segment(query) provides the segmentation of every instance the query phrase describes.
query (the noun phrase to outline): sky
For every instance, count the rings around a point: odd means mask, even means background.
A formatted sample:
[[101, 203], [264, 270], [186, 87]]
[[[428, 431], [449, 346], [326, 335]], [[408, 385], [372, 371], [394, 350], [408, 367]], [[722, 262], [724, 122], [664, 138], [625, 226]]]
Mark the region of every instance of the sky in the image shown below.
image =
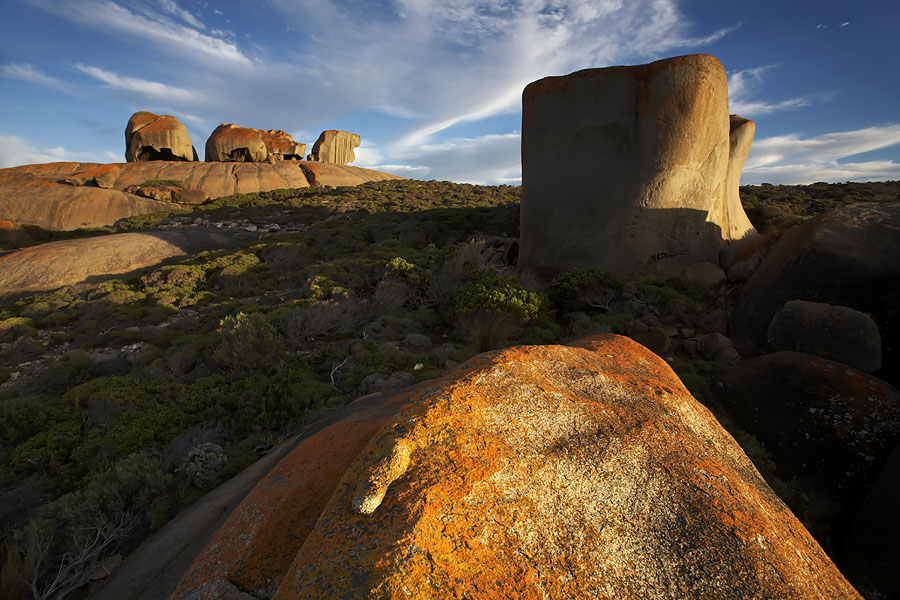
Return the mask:
[[900, 180], [900, 45], [897, 40], [900, 6], [897, 0], [267, 0], [215, 2], [211, 0], [0, 0], [0, 167], [53, 161], [124, 162], [124, 125], [138, 109], [176, 116], [185, 126], [202, 159], [206, 138], [220, 122], [287, 131], [310, 147], [323, 129], [341, 129], [362, 135], [354, 164], [413, 178], [488, 184], [520, 184], [521, 91], [533, 80], [588, 68], [645, 63], [672, 56], [697, 53], [714, 54], [723, 64], [729, 77], [730, 111], [756, 121], [756, 137], [743, 171], [742, 184]]

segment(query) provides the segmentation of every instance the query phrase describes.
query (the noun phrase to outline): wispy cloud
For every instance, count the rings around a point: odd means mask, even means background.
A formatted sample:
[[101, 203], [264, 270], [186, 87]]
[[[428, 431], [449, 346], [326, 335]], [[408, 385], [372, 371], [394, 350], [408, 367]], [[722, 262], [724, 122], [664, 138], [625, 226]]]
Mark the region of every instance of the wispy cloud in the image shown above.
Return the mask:
[[30, 4], [47, 12], [67, 19], [82, 26], [108, 33], [127, 36], [133, 40], [139, 40], [157, 49], [176, 55], [189, 62], [202, 62], [210, 66], [251, 67], [253, 62], [231, 41], [198, 31], [202, 26], [193, 15], [181, 9], [173, 2], [162, 2], [163, 6], [170, 5], [178, 17], [188, 22], [190, 26], [182, 25], [160, 14], [149, 11], [141, 15], [111, 0], [68, 0], [61, 2], [54, 0], [27, 0]]
[[762, 84], [766, 72], [778, 67], [776, 63], [728, 73], [729, 103], [730, 112], [739, 114], [745, 117], [753, 117], [786, 110], [792, 110], [808, 106], [817, 101], [827, 100], [830, 94], [821, 93], [801, 96], [778, 101], [751, 99], [758, 91]]
[[142, 100], [162, 100], [175, 103], [189, 103], [196, 102], [202, 98], [202, 94], [178, 87], [168, 85], [158, 82], [122, 75], [93, 66], [78, 64], [74, 67], [89, 76], [108, 85], [112, 88], [135, 95]]
[[71, 151], [62, 146], [42, 148], [36, 148], [33, 144], [18, 136], [0, 134], [0, 169], [17, 165], [45, 163], [63, 161], [90, 162], [108, 162], [116, 160], [122, 161], [121, 155], [107, 150], [99, 153]]
[[797, 134], [771, 137], [757, 141], [753, 146], [744, 167], [742, 178], [743, 183], [768, 183], [800, 184], [821, 181], [900, 179], [900, 164], [890, 160], [859, 160], [851, 162], [843, 160], [848, 158], [900, 144], [900, 123], [877, 127], [870, 127], [857, 130], [830, 133], [815, 137], [804, 138]]
[[0, 75], [7, 78], [16, 79], [33, 83], [70, 94], [75, 94], [75, 88], [69, 83], [47, 75], [31, 64], [23, 63], [8, 63], [0, 66]]
[[173, 0], [158, 0], [160, 5], [165, 11], [179, 19], [198, 29], [206, 29], [206, 26], [196, 17], [189, 11], [182, 8]]

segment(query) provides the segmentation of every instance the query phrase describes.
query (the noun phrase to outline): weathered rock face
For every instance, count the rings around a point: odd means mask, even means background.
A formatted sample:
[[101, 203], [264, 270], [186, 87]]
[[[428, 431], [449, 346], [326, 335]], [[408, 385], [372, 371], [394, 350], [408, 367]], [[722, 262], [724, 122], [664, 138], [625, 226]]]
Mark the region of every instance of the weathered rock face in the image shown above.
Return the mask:
[[809, 353], [842, 363], [866, 372], [877, 371], [881, 366], [881, 338], [876, 324], [865, 314], [847, 307], [796, 300], [786, 303], [773, 319], [768, 328], [768, 342], [775, 350], [790, 350]]
[[258, 129], [240, 127], [230, 123], [222, 123], [214, 130], [206, 141], [205, 152], [205, 161], [210, 162], [265, 162], [269, 153]]
[[[729, 200], [727, 176], [730, 163], [737, 172], [743, 158], [730, 159], [731, 145], [726, 74], [722, 66], [713, 56], [695, 55], [662, 60], [646, 65], [583, 70], [563, 77], [549, 77], [529, 84], [523, 94], [522, 155], [523, 180], [519, 269], [533, 271], [544, 280], [572, 266], [595, 266], [630, 275], [662, 256], [683, 256], [696, 261], [717, 262], [721, 241], [740, 238], [752, 229], [738, 199]], [[749, 137], [736, 133], [736, 153], [744, 152]]]
[[827, 525], [832, 542], [836, 544], [842, 539], [858, 508], [892, 450], [900, 440], [900, 393], [887, 383], [844, 365], [809, 354], [785, 351], [753, 358], [727, 371], [723, 388], [717, 388], [717, 396], [723, 407], [741, 428], [755, 436], [771, 454], [776, 465], [776, 474], [786, 482], [794, 477], [806, 499], [808, 516], [819, 526]]
[[741, 173], [746, 159], [749, 153], [756, 130], [755, 123], [738, 115], [730, 115], [729, 150], [728, 164], [725, 184], [726, 188], [725, 211], [728, 217], [730, 232], [724, 239], [739, 239], [747, 234], [755, 231], [743, 208], [739, 192]]
[[162, 161], [196, 161], [198, 158], [185, 127], [174, 117], [170, 115], [159, 115], [146, 111], [140, 111], [133, 114], [129, 120], [125, 130], [126, 150], [125, 157], [127, 162]]
[[256, 597], [293, 598], [717, 598], [860, 598], [803, 527], [769, 489], [743, 453], [705, 408], [693, 399], [663, 361], [633, 341], [616, 336], [596, 336], [573, 346], [522, 347], [484, 354], [464, 364], [450, 376], [395, 398], [379, 410], [337, 424], [304, 441], [247, 497], [191, 567], [171, 598]]
[[[355, 185], [369, 181], [403, 179], [394, 175], [360, 168], [299, 161], [281, 161], [274, 164], [258, 163], [225, 163], [152, 161], [114, 165], [98, 165], [94, 163], [53, 163], [0, 169], [0, 219], [8, 220], [15, 225], [34, 224], [46, 229], [62, 230], [113, 225], [117, 220], [139, 214], [165, 211], [180, 208], [177, 202], [196, 203], [200, 196], [161, 201], [125, 192], [132, 185], [142, 190], [144, 183], [153, 180], [175, 180], [183, 190], [200, 190], [206, 197], [216, 198], [233, 194], [308, 187], [307, 172], [314, 173], [315, 183], [322, 186]], [[113, 188], [103, 189], [89, 184], [89, 176], [94, 177], [101, 171], [107, 174], [118, 171]], [[71, 185], [63, 182], [67, 179], [83, 180], [84, 185]]]
[[734, 308], [730, 325], [730, 333], [746, 356], [767, 348], [768, 327], [773, 317], [787, 301], [797, 299], [849, 307], [869, 315], [878, 327], [882, 340], [882, 368], [874, 374], [896, 385], [900, 384], [900, 287], [896, 283], [900, 278], [900, 202], [869, 202], [838, 208], [790, 229], [775, 245], [743, 287]]
[[337, 130], [327, 130], [322, 132], [313, 146], [311, 154], [306, 158], [311, 161], [345, 165], [355, 160], [354, 148], [360, 145], [361, 139], [359, 135]]
[[25, 248], [0, 256], [0, 296], [30, 292], [47, 291], [89, 280], [94, 281], [121, 275], [177, 257], [183, 257], [208, 250], [236, 246], [242, 241], [228, 234], [193, 231], [189, 233], [172, 231], [161, 231], [149, 233], [126, 233], [59, 241]]
[[306, 149], [306, 144], [295, 142], [291, 135], [282, 130], [260, 130], [260, 134], [266, 147], [269, 156], [277, 160], [303, 160]]
[[215, 129], [206, 142], [206, 162], [270, 162], [287, 159], [302, 160], [307, 145], [296, 143], [290, 134], [279, 130], [263, 130], [241, 127], [228, 123], [223, 123]]

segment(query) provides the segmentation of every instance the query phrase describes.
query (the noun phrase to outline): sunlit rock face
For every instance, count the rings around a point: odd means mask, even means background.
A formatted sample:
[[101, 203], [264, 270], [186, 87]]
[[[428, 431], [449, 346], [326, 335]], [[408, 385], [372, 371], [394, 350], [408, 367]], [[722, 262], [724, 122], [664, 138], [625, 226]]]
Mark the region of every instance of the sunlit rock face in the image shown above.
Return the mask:
[[736, 158], [749, 144], [748, 136], [742, 135], [732, 162], [726, 72], [717, 59], [707, 55], [690, 55], [662, 60], [645, 65], [589, 69], [559, 77], [550, 77], [528, 84], [523, 94], [522, 155], [523, 180], [519, 267], [546, 279], [572, 266], [590, 266], [611, 269], [627, 276], [647, 269], [657, 259], [678, 256], [687, 260], [716, 262], [723, 240], [737, 239], [753, 230], [739, 202], [729, 201], [728, 170], [744, 160]]
[[448, 375], [331, 425], [304, 440], [247, 496], [192, 565], [171, 598], [269, 597], [276, 598], [512, 598], [629, 599], [860, 598], [801, 524], [767, 486], [744, 453], [705, 407], [696, 402], [664, 361], [633, 340], [604, 334], [567, 346], [525, 346], [479, 355]]
[[197, 161], [197, 155], [186, 129], [173, 115], [159, 115], [146, 111], [140, 111], [133, 114], [129, 120], [125, 130], [126, 150], [125, 154], [126, 162], [167, 161]]
[[206, 143], [206, 162], [272, 162], [287, 159], [301, 160], [307, 146], [295, 142], [290, 134], [280, 130], [264, 130], [242, 127], [229, 123], [222, 123], [212, 133]]
[[359, 135], [337, 130], [327, 130], [322, 132], [313, 146], [311, 153], [307, 158], [311, 161], [330, 163], [341, 165], [345, 165], [355, 160], [354, 148], [360, 145], [361, 139]]

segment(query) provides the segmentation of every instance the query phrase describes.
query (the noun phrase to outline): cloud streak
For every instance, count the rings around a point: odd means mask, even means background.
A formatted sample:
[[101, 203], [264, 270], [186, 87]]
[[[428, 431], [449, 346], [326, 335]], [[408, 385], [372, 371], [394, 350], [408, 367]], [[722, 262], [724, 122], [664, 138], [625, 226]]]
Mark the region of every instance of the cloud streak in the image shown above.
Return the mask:
[[12, 79], [16, 79], [44, 86], [55, 90], [74, 95], [75, 91], [74, 87], [69, 83], [47, 75], [31, 64], [15, 63], [8, 63], [0, 66], [0, 76]]
[[745, 117], [754, 117], [787, 110], [794, 110], [808, 106], [819, 100], [825, 100], [830, 96], [826, 94], [819, 94], [807, 95], [774, 102], [750, 99], [761, 86], [766, 72], [778, 67], [778, 64], [768, 64], [752, 68], [728, 73], [729, 104], [730, 112], [739, 114]]
[[841, 181], [845, 180], [868, 181], [883, 179], [900, 179], [900, 164], [890, 160], [848, 161], [842, 160], [869, 152], [876, 151], [900, 144], [900, 123], [884, 126], [863, 128], [858, 130], [830, 133], [815, 137], [805, 138], [797, 134], [770, 137], [754, 143], [743, 170], [742, 183], [749, 184], [761, 183], [804, 184], [819, 181]]
[[141, 100], [149, 100], [179, 103], [194, 103], [203, 99], [203, 95], [183, 88], [168, 85], [158, 82], [122, 75], [93, 66], [77, 64], [76, 69], [116, 90], [136, 95]]
[[63, 161], [90, 162], [108, 162], [122, 159], [118, 155], [110, 151], [105, 151], [101, 153], [70, 151], [62, 146], [51, 147], [38, 149], [33, 144], [18, 136], [0, 134], [0, 168], [3, 168], [26, 164], [36, 164]]

